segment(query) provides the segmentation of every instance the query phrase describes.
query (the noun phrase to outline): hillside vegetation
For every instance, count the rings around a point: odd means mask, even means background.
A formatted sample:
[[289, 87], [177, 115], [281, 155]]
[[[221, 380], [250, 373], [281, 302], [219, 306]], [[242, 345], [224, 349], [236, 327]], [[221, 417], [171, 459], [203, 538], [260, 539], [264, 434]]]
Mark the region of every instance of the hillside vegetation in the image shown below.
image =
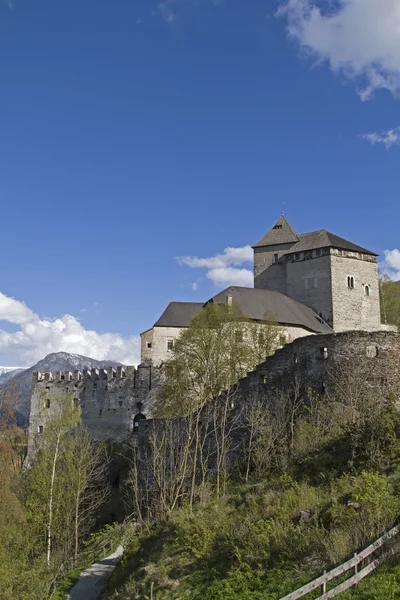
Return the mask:
[[[185, 423], [190, 447], [210, 448], [203, 439], [215, 435], [216, 441], [204, 462], [200, 453], [195, 461], [181, 450], [186, 446], [181, 426], [170, 431], [166, 423], [162, 437], [156, 429], [150, 437], [145, 474], [146, 488], [141, 481], [139, 469], [127, 490], [139, 521], [135, 534], [130, 537], [123, 560], [110, 582], [107, 599], [132, 600], [149, 598], [171, 600], [187, 598], [210, 600], [276, 600], [352, 556], [398, 522], [400, 515], [400, 419], [397, 402], [400, 393], [375, 373], [371, 376], [368, 364], [354, 360], [334, 381], [322, 397], [317, 397], [308, 391], [306, 403], [301, 396], [281, 397], [276, 411], [257, 403], [252, 414], [246, 414], [241, 428], [236, 432], [227, 418], [221, 427], [221, 412], [204, 427], [204, 418], [210, 413], [202, 411], [201, 426], [197, 428], [196, 415], [186, 404], [180, 413], [179, 391], [185, 390], [185, 399], [197, 399], [207, 383], [207, 365], [197, 338], [187, 331], [182, 348], [178, 343], [173, 364], [180, 367], [169, 371], [164, 398], [166, 409]], [[399, 587], [400, 570], [395, 563], [383, 567], [343, 598], [395, 598]], [[229, 461], [229, 450], [236, 442], [239, 431], [242, 436], [243, 459], [231, 469], [223, 468]], [[189, 348], [193, 363], [190, 377], [183, 367]], [[207, 339], [207, 357], [212, 345], [212, 336]], [[227, 447], [223, 461], [218, 460]]]

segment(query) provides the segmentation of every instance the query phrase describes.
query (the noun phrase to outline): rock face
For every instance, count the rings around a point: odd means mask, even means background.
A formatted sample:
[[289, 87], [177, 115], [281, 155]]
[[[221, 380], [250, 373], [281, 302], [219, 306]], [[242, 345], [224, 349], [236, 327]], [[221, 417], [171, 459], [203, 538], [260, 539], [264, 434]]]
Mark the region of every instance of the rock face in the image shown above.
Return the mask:
[[33, 366], [27, 369], [20, 369], [3, 373], [0, 372], [0, 393], [9, 392], [16, 395], [17, 399], [16, 404], [17, 423], [21, 426], [27, 427], [29, 421], [30, 405], [32, 389], [32, 377], [34, 372], [38, 371], [42, 372], [69, 371], [108, 367], [111, 366], [120, 366], [120, 363], [113, 361], [100, 361], [81, 355], [62, 352], [49, 354]]

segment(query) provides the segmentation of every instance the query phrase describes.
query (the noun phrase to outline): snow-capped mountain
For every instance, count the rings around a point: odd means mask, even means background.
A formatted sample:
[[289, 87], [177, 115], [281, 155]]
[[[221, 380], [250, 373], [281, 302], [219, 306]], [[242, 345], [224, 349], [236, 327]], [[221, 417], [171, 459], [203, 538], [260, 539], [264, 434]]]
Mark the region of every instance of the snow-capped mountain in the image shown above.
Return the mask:
[[19, 372], [23, 371], [24, 369], [20, 367], [4, 367], [0, 366], [0, 385], [1, 385], [6, 382], [12, 378]]
[[[16, 409], [18, 423], [22, 426], [27, 426], [29, 418], [32, 378], [33, 371], [46, 372], [82, 370], [96, 368], [105, 368], [109, 366], [118, 366], [122, 363], [107, 360], [101, 361], [84, 356], [62, 352], [49, 354], [33, 366], [27, 369], [19, 369], [8, 373], [10, 379], [3, 381], [0, 374], [0, 392], [9, 391], [16, 395]], [[10, 369], [10, 367], [2, 367], [5, 369]], [[5, 372], [3, 376], [8, 375]]]

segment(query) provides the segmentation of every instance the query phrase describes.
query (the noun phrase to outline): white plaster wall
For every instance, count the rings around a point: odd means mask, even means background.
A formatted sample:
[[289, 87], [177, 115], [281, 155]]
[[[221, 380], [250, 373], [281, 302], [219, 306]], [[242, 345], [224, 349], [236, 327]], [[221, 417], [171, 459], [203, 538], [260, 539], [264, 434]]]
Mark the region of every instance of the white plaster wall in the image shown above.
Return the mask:
[[[142, 357], [141, 355], [142, 362], [147, 362], [151, 361], [154, 366], [159, 366], [171, 357], [171, 351], [168, 350], [168, 341], [170, 340], [174, 341], [180, 334], [183, 328], [173, 327], [155, 327], [142, 335]], [[148, 340], [152, 343], [152, 348], [148, 350], [147, 345]]]

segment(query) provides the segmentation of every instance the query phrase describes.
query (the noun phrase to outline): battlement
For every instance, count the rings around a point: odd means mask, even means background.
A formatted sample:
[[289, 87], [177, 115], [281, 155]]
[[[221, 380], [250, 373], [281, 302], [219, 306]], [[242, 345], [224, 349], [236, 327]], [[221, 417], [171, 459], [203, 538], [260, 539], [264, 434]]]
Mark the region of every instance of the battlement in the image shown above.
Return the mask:
[[40, 382], [50, 382], [73, 381], [75, 382], [87, 379], [104, 379], [106, 380], [130, 378], [134, 377], [142, 372], [142, 370], [149, 370], [149, 366], [144, 365], [140, 365], [136, 368], [135, 366], [124, 366], [101, 368], [94, 368], [82, 371], [78, 370], [70, 371], [40, 372], [33, 372], [33, 381], [34, 385]]

